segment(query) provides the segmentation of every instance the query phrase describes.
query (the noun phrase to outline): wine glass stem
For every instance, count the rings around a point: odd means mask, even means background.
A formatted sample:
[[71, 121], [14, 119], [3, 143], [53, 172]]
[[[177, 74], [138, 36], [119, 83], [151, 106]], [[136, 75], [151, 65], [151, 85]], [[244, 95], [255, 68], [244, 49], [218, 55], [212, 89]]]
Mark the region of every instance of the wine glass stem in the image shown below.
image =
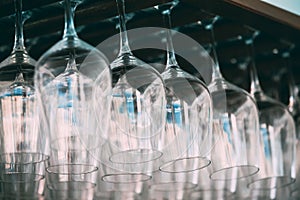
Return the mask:
[[212, 78], [213, 80], [222, 78], [222, 75], [220, 69], [217, 53], [216, 48], [216, 41], [215, 37], [214, 26], [215, 21], [208, 26], [210, 28], [206, 28], [210, 31], [211, 43], [211, 55], [213, 59], [214, 63], [213, 64], [213, 71]]
[[262, 91], [259, 80], [256, 67], [255, 60], [254, 44], [253, 38], [251, 38], [246, 40], [246, 46], [248, 50], [250, 61], [249, 65], [250, 69], [250, 78], [251, 80], [250, 93], [253, 95], [258, 92], [262, 92]]
[[119, 21], [120, 39], [120, 47], [119, 56], [123, 54], [131, 54], [131, 49], [130, 51], [129, 43], [126, 26], [126, 22], [125, 7], [125, 0], [116, 0], [118, 12], [119, 17]]
[[70, 37], [77, 37], [77, 35], [74, 23], [74, 15], [76, 8], [78, 4], [79, 3], [73, 2], [70, 1], [72, 0], [64, 0], [65, 12], [65, 24], [63, 38]]
[[287, 70], [288, 76], [289, 96], [289, 107], [293, 107], [293, 106], [295, 103], [298, 93], [298, 89], [295, 83], [294, 77], [292, 71], [290, 64], [290, 52], [284, 52], [282, 55], [283, 60], [284, 62], [284, 66]]
[[15, 21], [15, 39], [14, 43], [13, 52], [18, 51], [24, 51], [25, 49], [24, 42], [23, 27], [24, 21], [22, 17], [22, 0], [15, 0], [15, 10], [16, 14]]
[[177, 62], [175, 53], [173, 45], [171, 29], [171, 9], [169, 9], [167, 10], [162, 12], [162, 13], [164, 20], [166, 31], [166, 37], [167, 41], [166, 45], [167, 49], [167, 59], [166, 68], [174, 67], [174, 66], [178, 67], [178, 63]]

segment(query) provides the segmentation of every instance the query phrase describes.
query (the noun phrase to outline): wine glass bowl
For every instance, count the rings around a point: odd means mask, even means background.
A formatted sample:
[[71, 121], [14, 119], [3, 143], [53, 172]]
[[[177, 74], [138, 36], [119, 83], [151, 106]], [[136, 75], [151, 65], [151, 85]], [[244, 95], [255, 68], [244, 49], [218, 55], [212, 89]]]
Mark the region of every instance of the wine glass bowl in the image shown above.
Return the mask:
[[285, 106], [261, 93], [254, 94], [260, 113], [260, 130], [263, 137], [264, 156], [262, 162], [260, 169], [260, 172], [249, 185], [250, 188], [259, 189], [270, 189], [283, 187], [289, 185], [295, 181], [296, 176], [294, 159], [295, 161], [295, 125], [292, 117]]
[[[110, 84], [96, 84], [110, 79], [109, 70], [105, 56], [94, 48], [82, 41], [76, 38], [71, 46], [64, 46], [71, 43], [66, 39], [61, 41], [48, 50], [40, 59], [38, 63], [38, 70], [36, 78], [38, 88], [44, 104], [45, 111], [48, 119], [51, 143], [62, 137], [76, 137], [80, 138], [81, 143], [86, 149], [95, 147], [94, 143], [98, 142], [100, 145], [101, 139], [97, 136], [93, 139], [86, 137], [86, 130], [89, 136], [94, 135], [99, 131], [106, 131], [104, 127], [97, 124], [98, 122], [103, 123], [103, 119], [100, 112], [96, 117], [95, 110], [106, 108], [101, 105], [109, 102], [106, 95], [109, 90]], [[63, 143], [59, 148], [63, 148], [67, 143]], [[102, 98], [104, 102], [97, 101]], [[61, 145], [58, 142], [54, 146]]]
[[160, 167], [160, 171], [175, 173], [184, 172], [188, 172], [200, 169], [210, 165], [209, 154], [211, 146], [211, 134], [210, 130], [211, 116], [211, 100], [210, 95], [207, 89], [201, 81], [195, 77], [182, 70], [176, 65], [165, 70], [162, 74], [162, 76], [166, 86], [166, 96], [167, 100], [166, 115], [167, 120], [165, 130], [166, 131], [163, 143], [167, 145], [164, 150], [163, 163]]
[[[289, 89], [289, 96], [288, 109], [292, 115], [294, 119], [296, 130], [296, 155], [299, 155], [300, 151], [300, 144], [299, 140], [300, 132], [300, 111], [299, 102], [300, 104], [298, 93], [299, 95], [299, 86], [296, 85], [292, 71], [289, 65], [290, 54], [285, 58], [289, 60], [287, 60], [287, 64], [286, 68], [288, 69], [288, 74], [287, 74]], [[300, 159], [296, 158], [296, 180], [294, 184], [290, 185], [291, 197], [291, 199], [296, 199], [300, 197], [299, 185], [300, 175]]]
[[5, 60], [0, 63], [0, 95], [1, 117], [1, 131], [2, 143], [1, 147], [2, 153], [23, 152], [21, 151], [32, 152], [36, 152], [40, 146], [39, 139], [41, 139], [38, 133], [39, 125], [39, 121], [36, 106], [36, 101], [35, 90], [33, 83], [34, 72], [36, 61], [30, 57], [24, 45], [23, 32], [23, 25], [26, 19], [30, 18], [30, 13], [26, 12], [22, 14], [21, 7], [22, 2], [16, 2], [15, 33], [15, 41], [13, 49], [10, 55]]
[[164, 91], [163, 82], [158, 73], [154, 69], [131, 55], [124, 54], [111, 63], [112, 79], [112, 84], [113, 88], [112, 92], [111, 131], [107, 138], [106, 138], [110, 143], [111, 148], [116, 148], [109, 154], [109, 159], [112, 163], [119, 164], [133, 164], [146, 163], [160, 158], [162, 154], [158, 148], [158, 146], [153, 146], [160, 138], [163, 127], [162, 123], [157, 123], [156, 119], [163, 123], [164, 119], [162, 113], [164, 98]]
[[[256, 104], [249, 94], [237, 87], [223, 80], [220, 80], [213, 82], [208, 86], [211, 93], [214, 105], [214, 123], [220, 123], [221, 128], [218, 134], [220, 134], [216, 145], [212, 153], [212, 161], [215, 172], [211, 174], [211, 178], [215, 180], [224, 180], [237, 179], [253, 175], [258, 172], [258, 164], [255, 160], [255, 154], [258, 144], [257, 132], [256, 128], [258, 124]], [[248, 161], [253, 161], [251, 166]], [[217, 152], [223, 152], [223, 154], [217, 154]]]

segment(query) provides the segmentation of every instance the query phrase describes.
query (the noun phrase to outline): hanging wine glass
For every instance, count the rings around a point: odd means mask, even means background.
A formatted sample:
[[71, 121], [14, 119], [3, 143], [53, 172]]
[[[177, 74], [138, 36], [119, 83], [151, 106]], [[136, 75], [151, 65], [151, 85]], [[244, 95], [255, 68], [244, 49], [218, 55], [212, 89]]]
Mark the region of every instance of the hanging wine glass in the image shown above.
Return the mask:
[[126, 30], [125, 15], [125, 4], [124, 0], [116, 0], [119, 15], [120, 43], [120, 48], [118, 56], [110, 65], [112, 73], [112, 98], [110, 131], [108, 135], [104, 136], [108, 141], [101, 154], [101, 161], [111, 168], [123, 171], [123, 174], [108, 174], [103, 178], [107, 181], [115, 181], [119, 178], [123, 177], [127, 175], [130, 180], [133, 173], [140, 173], [140, 176], [135, 176], [137, 180], [149, 180], [149, 175], [142, 174], [157, 170], [160, 158], [163, 154], [160, 148], [160, 143], [165, 120], [163, 109], [165, 108], [165, 92], [163, 82], [158, 72], [152, 67], [134, 56], [130, 50], [128, 38]]
[[[15, 20], [15, 39], [13, 49], [10, 55], [5, 60], [0, 63], [0, 137], [1, 144], [0, 147], [0, 183], [1, 185], [0, 196], [6, 199], [8, 194], [13, 198], [17, 198], [17, 196], [22, 196], [30, 198], [34, 198], [35, 196], [44, 192], [44, 184], [45, 168], [49, 157], [45, 155], [44, 142], [43, 137], [39, 128], [40, 124], [36, 95], [33, 83], [34, 72], [36, 61], [30, 57], [24, 45], [23, 27], [25, 20], [31, 16], [29, 12], [22, 14], [22, 0], [15, 0], [15, 9], [16, 13]], [[36, 188], [40, 188], [39, 192]]]
[[[22, 15], [22, 1], [15, 1], [16, 10], [15, 25], [15, 40], [13, 49], [10, 55], [5, 60], [0, 63], [0, 76], [1, 82], [0, 86], [1, 98], [1, 137], [3, 137], [3, 142], [1, 146], [2, 150], [1, 152], [10, 153], [8, 152], [29, 151], [35, 152], [38, 150], [34, 142], [37, 142], [39, 121], [35, 108], [35, 98], [33, 84], [33, 77], [36, 61], [30, 57], [24, 45], [23, 30], [23, 25], [25, 21], [29, 16], [29, 13], [24, 14], [24, 19]], [[28, 103], [28, 105], [22, 105], [23, 101]], [[20, 134], [23, 136], [18, 136], [15, 134]], [[15, 142], [13, 138], [17, 138]], [[27, 141], [23, 141], [25, 137]], [[32, 138], [32, 143], [29, 139]]]
[[[300, 127], [300, 109], [299, 90], [298, 86], [295, 83], [294, 76], [292, 72], [292, 67], [290, 64], [291, 57], [290, 52], [291, 48], [289, 50], [283, 53], [282, 56], [285, 62], [284, 64], [286, 69], [288, 70], [287, 72], [287, 76], [289, 88], [289, 96], [288, 109], [292, 115], [294, 119], [296, 130], [296, 155], [299, 155], [300, 151], [300, 143], [299, 139]], [[300, 197], [300, 193], [299, 189], [300, 187], [300, 181], [299, 183], [300, 177], [300, 159], [296, 159], [296, 182], [290, 186], [290, 193], [291, 199], [297, 199]]]
[[[104, 141], [101, 137], [107, 130], [107, 125], [110, 119], [110, 102], [109, 98], [111, 90], [111, 83], [110, 72], [107, 59], [100, 51], [80, 39], [77, 35], [74, 25], [74, 13], [78, 4], [82, 2], [81, 0], [64, 0], [65, 14], [65, 24], [63, 38], [42, 55], [38, 61], [35, 77], [35, 81], [39, 96], [40, 104], [42, 112], [44, 133], [48, 136], [51, 156], [50, 165], [58, 166], [57, 169], [64, 169], [63, 173], [69, 173], [73, 173], [72, 169], [79, 165], [87, 167], [80, 168], [87, 170], [75, 173], [88, 173], [98, 169], [98, 164], [100, 148]], [[68, 168], [68, 172], [64, 168]]]
[[291, 47], [286, 51], [282, 53], [282, 57], [284, 60], [284, 66], [287, 70], [288, 82], [289, 90], [289, 94], [288, 109], [292, 115], [294, 119], [296, 127], [296, 136], [298, 140], [300, 137], [300, 108], [299, 91], [299, 87], [296, 85], [294, 77], [292, 70], [292, 66], [290, 64], [291, 54], [290, 56], [292, 50], [294, 49], [294, 44], [289, 44], [293, 46]]
[[256, 105], [252, 97], [244, 90], [230, 83], [224, 79], [220, 71], [219, 63], [217, 58], [215, 37], [214, 32], [214, 25], [219, 20], [219, 16], [215, 16], [211, 20], [203, 21], [204, 28], [210, 31], [212, 40], [211, 45], [211, 52], [214, 60], [212, 80], [208, 87], [212, 97], [213, 105], [213, 119], [214, 127], [219, 127], [217, 132], [215, 133], [217, 142], [212, 151], [211, 156], [212, 163], [210, 176], [212, 180], [236, 180], [241, 178], [250, 176], [258, 172], [258, 162], [257, 157], [259, 145], [259, 132], [258, 113]]
[[149, 186], [149, 194], [152, 199], [185, 199], [187, 194], [197, 186], [199, 170], [206, 167], [210, 164], [209, 152], [211, 148], [211, 142], [212, 134], [211, 130], [212, 120], [212, 102], [207, 88], [202, 81], [181, 69], [177, 61], [172, 39], [171, 20], [171, 10], [180, 2], [175, 0], [170, 2], [154, 6], [163, 16], [166, 28], [162, 30], [166, 35], [166, 45], [167, 49], [166, 54], [167, 59], [165, 69], [161, 74], [165, 83], [167, 104], [165, 110], [166, 121], [164, 137], [162, 141], [165, 146], [161, 160], [160, 171], [155, 172]]
[[167, 61], [165, 70], [161, 75], [165, 83], [166, 90], [167, 106], [165, 111], [167, 120], [165, 130], [165, 135], [163, 143], [168, 145], [164, 150], [164, 154], [162, 158], [162, 164], [159, 171], [172, 173], [189, 172], [206, 167], [210, 164], [209, 156], [209, 152], [211, 148], [212, 128], [212, 104], [209, 92], [204, 83], [197, 78], [182, 70], [179, 65], [176, 59], [172, 40], [171, 25], [171, 10], [180, 2], [176, 0], [169, 3], [156, 6], [155, 8], [159, 10], [164, 18], [166, 28], [167, 48]]
[[266, 96], [261, 88], [258, 77], [255, 64], [255, 57], [253, 43], [254, 39], [257, 34], [257, 30], [252, 30], [249, 26], [249, 30], [253, 32], [253, 33], [250, 37], [245, 39], [246, 45], [249, 50], [250, 58], [251, 94], [256, 100], [259, 112], [260, 133], [262, 137], [261, 145], [263, 150], [262, 159], [260, 165], [260, 171], [257, 175], [253, 176], [250, 184], [248, 185], [250, 189], [264, 189], [268, 190], [287, 186], [295, 181], [295, 143], [296, 139], [295, 132], [295, 125], [292, 117], [287, 108], [281, 103]]

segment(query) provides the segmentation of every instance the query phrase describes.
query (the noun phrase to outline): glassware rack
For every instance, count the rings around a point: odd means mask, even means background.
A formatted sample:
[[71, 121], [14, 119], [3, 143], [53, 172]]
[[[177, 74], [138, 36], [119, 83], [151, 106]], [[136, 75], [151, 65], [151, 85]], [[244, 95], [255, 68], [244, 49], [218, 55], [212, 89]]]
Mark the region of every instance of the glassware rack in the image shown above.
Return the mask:
[[[257, 67], [263, 86], [270, 95], [276, 98], [280, 98], [287, 102], [287, 87], [286, 80], [281, 80], [285, 71], [280, 54], [287, 44], [283, 40], [297, 45], [291, 55], [291, 66], [297, 84], [297, 80], [300, 80], [297, 76], [300, 72], [298, 67], [300, 50], [297, 44], [300, 43], [299, 37], [300, 29], [293, 24], [297, 16], [283, 11], [279, 12], [275, 9], [268, 5], [262, 8], [259, 8], [261, 2], [257, 1], [253, 1], [253, 3], [242, 3], [238, 0], [227, 0], [223, 1], [217, 0], [182, 0], [172, 13], [172, 19], [173, 27], [177, 30], [191, 37], [204, 46], [210, 42], [209, 33], [199, 26], [196, 26], [197, 21], [207, 18], [207, 12], [220, 15], [223, 19], [215, 26], [216, 38], [218, 45], [218, 53], [220, 62], [225, 76], [234, 83], [248, 90], [249, 86], [248, 72], [243, 66], [242, 62], [247, 54], [243, 42], [239, 41], [237, 38], [245, 33], [244, 26], [249, 25], [261, 31], [260, 35], [257, 39], [255, 43], [257, 58]], [[62, 34], [64, 14], [62, 7], [58, 0], [35, 1], [23, 0], [23, 10], [28, 10], [32, 12], [32, 17], [25, 22], [24, 29], [26, 39], [25, 43], [31, 56], [36, 59], [52, 45], [59, 40]], [[98, 1], [92, 0], [86, 0], [76, 9], [75, 22], [79, 36], [91, 44], [96, 46], [109, 37], [118, 33], [118, 31], [115, 27], [115, 21], [110, 20], [117, 15], [116, 2], [109, 0]], [[128, 23], [128, 29], [147, 27], [152, 27], [163, 26], [161, 15], [152, 7], [169, 1], [170, 0], [153, 0], [149, 1], [129, 0], [126, 3], [126, 13], [135, 13]], [[12, 0], [0, 1], [0, 27], [1, 31], [0, 44], [0, 60], [3, 60], [10, 52], [13, 43], [14, 27], [13, 23], [14, 7]], [[145, 50], [141, 51], [137, 51], [139, 57], [146, 61], [151, 62], [158, 57], [164, 55], [164, 51]], [[130, 37], [130, 42], [135, 43], [136, 37]], [[257, 3], [258, 10], [252, 10]], [[282, 19], [282, 13], [287, 17]], [[267, 16], [271, 13], [274, 16]]]
[[[298, 66], [300, 55], [300, 26], [295, 23], [295, 19], [300, 19], [300, 17], [282, 10], [278, 10], [269, 5], [264, 5], [265, 10], [260, 8], [255, 11], [254, 7], [262, 5], [260, 1], [256, 0], [249, 4], [239, 0], [180, 0], [178, 5], [172, 8], [172, 29], [176, 31], [167, 33], [173, 36], [175, 53], [179, 52], [180, 56], [174, 57], [176, 64], [189, 73], [201, 79], [208, 85], [210, 80], [206, 79], [188, 59], [181, 55], [201, 56], [201, 47], [213, 54], [217, 54], [222, 73], [226, 79], [245, 90], [250, 91], [250, 79], [248, 66], [255, 63], [262, 87], [266, 94], [285, 104], [287, 109], [289, 104], [289, 108], [295, 119], [299, 120], [299, 116], [294, 115], [294, 109], [300, 109], [295, 99], [298, 97], [300, 84], [300, 70]], [[162, 40], [162, 31], [155, 31], [154, 27], [164, 27], [162, 16], [157, 6], [172, 2], [172, 0], [153, 0], [149, 1], [127, 0], [126, 5], [127, 16], [126, 20], [130, 46], [133, 53], [147, 63], [152, 64], [161, 74], [166, 59], [170, 60], [165, 53], [165, 42], [173, 45], [171, 37]], [[75, 21], [78, 36], [93, 46], [99, 47], [107, 57], [110, 64], [117, 55], [119, 47], [117, 8], [116, 2], [112, 0], [69, 0], [82, 2], [76, 10]], [[58, 42], [63, 34], [64, 18], [64, 8], [61, 1], [53, 0], [37, 1], [23, 0], [23, 8], [30, 16], [24, 25], [25, 39], [25, 45], [28, 52], [33, 59], [38, 60], [54, 44]], [[0, 1], [0, 61], [8, 56], [12, 48], [14, 31], [14, 0]], [[75, 58], [69, 60], [66, 72], [78, 73]], [[179, 43], [183, 34], [196, 41], [200, 46]], [[55, 165], [48, 168], [48, 179], [57, 179], [55, 170], [64, 171], [64, 168], [55, 169]], [[147, 43], [157, 39], [159, 45], [155, 48]], [[116, 166], [122, 164], [121, 155], [115, 162]], [[295, 197], [300, 189], [292, 187]], [[75, 163], [75, 171], [83, 169]], [[138, 28], [143, 28], [144, 32], [129, 32], [133, 30], [143, 30]], [[161, 178], [159, 176], [154, 178], [153, 184]], [[18, 83], [24, 81], [21, 77], [15, 81]], [[99, 169], [91, 170], [90, 176], [94, 178], [93, 172]], [[66, 83], [70, 85], [72, 81], [66, 78]], [[215, 70], [208, 70], [209, 75], [213, 74]], [[165, 189], [170, 190], [169, 185], [165, 184]], [[141, 74], [134, 74], [133, 80]], [[85, 132], [78, 140], [85, 138]], [[136, 157], [133, 157], [129, 164], [135, 161]], [[296, 147], [299, 152], [299, 139]], [[144, 177], [133, 177], [133, 179], [141, 179]], [[124, 113], [120, 109], [116, 109], [117, 112]], [[299, 121], [296, 121], [296, 126], [299, 126]], [[195, 158], [193, 154], [188, 159]], [[67, 107], [62, 107], [57, 106], [67, 110]], [[299, 185], [298, 179], [295, 186]], [[189, 140], [189, 134], [185, 138]], [[74, 179], [78, 178], [75, 173]], [[100, 169], [105, 171], [110, 169]]]

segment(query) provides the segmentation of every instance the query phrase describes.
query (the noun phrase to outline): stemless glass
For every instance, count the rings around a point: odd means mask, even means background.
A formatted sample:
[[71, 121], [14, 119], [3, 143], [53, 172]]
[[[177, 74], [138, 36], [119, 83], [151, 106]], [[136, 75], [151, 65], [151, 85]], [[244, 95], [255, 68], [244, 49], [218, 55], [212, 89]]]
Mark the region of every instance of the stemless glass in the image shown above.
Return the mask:
[[260, 133], [262, 137], [261, 145], [263, 149], [262, 159], [260, 165], [260, 172], [256, 175], [252, 177], [252, 181], [248, 185], [250, 189], [264, 189], [269, 190], [286, 186], [294, 182], [296, 177], [295, 170], [295, 144], [296, 140], [295, 129], [295, 124], [292, 116], [286, 107], [279, 102], [265, 95], [261, 88], [258, 77], [255, 65], [255, 57], [253, 43], [256, 33], [255, 29], [253, 35], [245, 40], [247, 46], [250, 54], [250, 58], [251, 94], [255, 99], [257, 103], [259, 111]]
[[25, 20], [29, 17], [29, 13], [22, 15], [22, 0], [15, 0], [15, 7], [16, 12], [15, 21], [15, 39], [13, 49], [10, 55], [5, 60], [0, 63], [0, 153], [0, 182], [2, 187], [0, 194], [6, 199], [8, 194], [12, 198], [23, 197], [34, 198], [36, 195], [43, 194], [45, 169], [49, 157], [45, 155], [45, 140], [39, 128], [40, 124], [36, 95], [33, 83], [34, 70], [36, 62], [28, 54], [24, 45], [23, 26]]
[[126, 30], [125, 17], [125, 4], [124, 0], [116, 0], [119, 14], [120, 44], [120, 48], [118, 56], [110, 65], [112, 72], [112, 94], [111, 117], [109, 134], [103, 136], [108, 141], [104, 146], [101, 156], [102, 162], [109, 167], [113, 169], [120, 170], [120, 174], [107, 174], [105, 179], [116, 180], [116, 176], [124, 177], [127, 172], [128, 178], [132, 177], [132, 173], [148, 173], [158, 169], [159, 159], [163, 154], [159, 148], [164, 126], [165, 118], [163, 110], [165, 107], [165, 92], [163, 82], [158, 72], [152, 67], [134, 56], [130, 49]]
[[212, 136], [216, 137], [217, 142], [212, 151], [211, 156], [212, 163], [211, 168], [212, 171], [210, 177], [214, 180], [236, 180], [241, 178], [250, 176], [258, 172], [258, 161], [257, 156], [259, 152], [260, 144], [259, 146], [260, 136], [259, 132], [258, 111], [254, 99], [244, 90], [230, 83], [223, 78], [220, 70], [216, 52], [216, 42], [214, 36], [214, 26], [220, 17], [216, 16], [206, 22], [202, 21], [205, 28], [211, 32], [212, 43], [211, 46], [211, 52], [214, 59], [213, 75], [212, 80], [208, 87], [212, 97], [213, 105], [213, 119], [214, 127], [218, 127], [218, 131]]
[[100, 51], [83, 41], [79, 39], [75, 31], [73, 18], [76, 6], [82, 2], [79, 0], [64, 0], [65, 12], [65, 25], [63, 38], [42, 55], [38, 61], [35, 76], [35, 81], [39, 97], [45, 135], [49, 137], [50, 155], [50, 165], [61, 165], [82, 164], [98, 166], [98, 162], [100, 149], [103, 142], [101, 136], [106, 130], [109, 118], [109, 112], [110, 108], [109, 97], [111, 89], [111, 76], [106, 57]]

